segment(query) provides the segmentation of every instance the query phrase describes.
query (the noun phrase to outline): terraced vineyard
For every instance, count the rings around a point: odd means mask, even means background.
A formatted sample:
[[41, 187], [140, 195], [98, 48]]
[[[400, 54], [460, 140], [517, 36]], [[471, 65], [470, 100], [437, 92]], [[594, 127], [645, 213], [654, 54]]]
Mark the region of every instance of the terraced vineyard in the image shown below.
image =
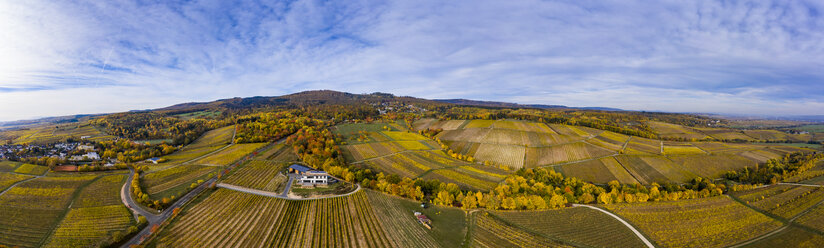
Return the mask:
[[485, 212], [482, 212], [473, 216], [473, 226], [471, 236], [471, 245], [474, 247], [576, 247], [571, 245], [567, 244], [541, 236], [533, 234], [516, 227], [510, 225]]
[[384, 228], [376, 217], [373, 209], [362, 191], [349, 196], [321, 200], [291, 201], [242, 193], [224, 189], [218, 189], [201, 202], [184, 211], [172, 225], [160, 232], [159, 236], [154, 241], [157, 246], [180, 247], [247, 247], [251, 246], [304, 247], [387, 247], [393, 246]]
[[781, 223], [736, 202], [725, 196], [671, 202], [654, 202], [604, 205], [604, 207], [617, 214], [638, 228], [659, 245], [666, 247], [724, 247], [765, 234], [782, 226]]
[[286, 164], [272, 161], [252, 160], [242, 166], [222, 181], [224, 183], [260, 190], [274, 192], [280, 192], [288, 178], [280, 172]]
[[510, 224], [547, 237], [551, 237], [581, 246], [598, 247], [644, 247], [645, 245], [632, 231], [615, 219], [599, 211], [582, 207], [557, 210], [531, 211], [495, 211], [490, 213]]

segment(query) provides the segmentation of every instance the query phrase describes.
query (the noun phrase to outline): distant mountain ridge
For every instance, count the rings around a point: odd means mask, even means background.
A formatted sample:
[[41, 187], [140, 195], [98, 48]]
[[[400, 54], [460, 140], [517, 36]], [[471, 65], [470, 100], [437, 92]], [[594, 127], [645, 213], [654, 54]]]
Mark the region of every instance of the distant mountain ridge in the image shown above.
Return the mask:
[[577, 109], [590, 110], [613, 111], [626, 111], [621, 109], [616, 108], [602, 107], [570, 107], [562, 105], [555, 105], [533, 104], [522, 104], [506, 102], [492, 101], [486, 101], [463, 99], [433, 99], [436, 101], [461, 105], [491, 107], [514, 108], [527, 108], [550, 109]]

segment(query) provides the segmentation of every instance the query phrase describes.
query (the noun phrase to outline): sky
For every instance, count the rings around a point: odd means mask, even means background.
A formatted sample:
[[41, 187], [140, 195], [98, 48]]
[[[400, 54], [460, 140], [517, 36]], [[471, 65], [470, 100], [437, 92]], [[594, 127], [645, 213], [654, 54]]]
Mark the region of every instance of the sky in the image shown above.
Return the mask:
[[208, 101], [236, 97], [285, 95], [306, 90], [327, 89], [356, 93], [382, 92], [433, 99], [458, 98], [540, 104], [611, 107], [632, 110], [760, 115], [824, 115], [824, 1], [761, 0], [755, 1], [542, 1], [514, 0], [428, 1], [357, 0], [337, 1], [141, 1], [119, 0], [97, 1], [28, 0], [24, 1], [0, 1], [0, 121], [78, 114], [105, 113], [157, 108], [185, 102]]

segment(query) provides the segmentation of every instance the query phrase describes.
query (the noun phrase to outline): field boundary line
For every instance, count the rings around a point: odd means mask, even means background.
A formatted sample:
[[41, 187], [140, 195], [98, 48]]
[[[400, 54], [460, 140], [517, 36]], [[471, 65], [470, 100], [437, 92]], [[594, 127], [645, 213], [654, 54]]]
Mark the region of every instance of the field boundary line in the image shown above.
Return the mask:
[[606, 214], [614, 218], [623, 224], [628, 228], [644, 243], [650, 248], [654, 248], [655, 247], [641, 232], [636, 229], [626, 221], [621, 218], [618, 216], [610, 212], [597, 207], [587, 205], [579, 204], [572, 204], [572, 206], [579, 207], [584, 207], [596, 210]]

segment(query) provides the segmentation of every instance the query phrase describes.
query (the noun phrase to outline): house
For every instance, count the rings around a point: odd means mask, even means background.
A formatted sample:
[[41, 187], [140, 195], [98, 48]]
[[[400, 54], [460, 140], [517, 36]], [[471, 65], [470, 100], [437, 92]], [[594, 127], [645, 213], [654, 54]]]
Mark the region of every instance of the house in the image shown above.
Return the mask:
[[93, 150], [94, 148], [94, 146], [88, 145], [78, 145], [77, 148], [79, 150]]
[[156, 157], [154, 157], [146, 160], [149, 162], [151, 162], [155, 164], [158, 164], [160, 160], [160, 158]]
[[304, 173], [299, 179], [301, 184], [306, 185], [325, 185], [329, 184], [329, 182], [333, 180], [328, 174], [324, 171], [311, 170]]
[[289, 167], [289, 173], [293, 173], [302, 176], [298, 178], [298, 183], [305, 185], [327, 185], [336, 180], [324, 171], [320, 171], [313, 168], [298, 164], [294, 164]]

